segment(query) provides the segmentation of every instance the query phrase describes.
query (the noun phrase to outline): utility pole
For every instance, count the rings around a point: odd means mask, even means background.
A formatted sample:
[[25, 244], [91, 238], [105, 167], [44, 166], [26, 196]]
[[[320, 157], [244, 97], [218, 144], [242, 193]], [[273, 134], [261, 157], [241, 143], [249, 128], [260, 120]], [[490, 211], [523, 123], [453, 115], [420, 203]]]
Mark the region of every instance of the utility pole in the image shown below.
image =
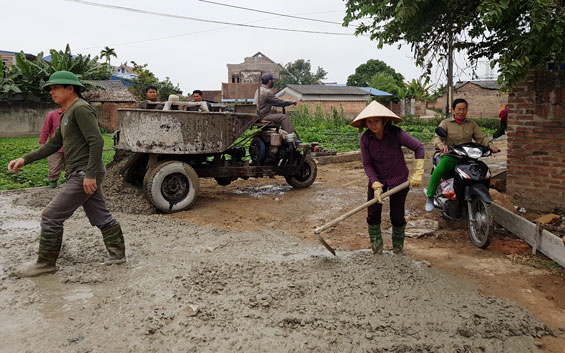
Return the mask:
[[448, 119], [451, 115], [451, 107], [453, 100], [453, 35], [451, 30], [448, 35], [448, 57], [447, 80], [447, 86], [446, 90], [447, 94], [446, 101], [446, 107], [445, 114]]

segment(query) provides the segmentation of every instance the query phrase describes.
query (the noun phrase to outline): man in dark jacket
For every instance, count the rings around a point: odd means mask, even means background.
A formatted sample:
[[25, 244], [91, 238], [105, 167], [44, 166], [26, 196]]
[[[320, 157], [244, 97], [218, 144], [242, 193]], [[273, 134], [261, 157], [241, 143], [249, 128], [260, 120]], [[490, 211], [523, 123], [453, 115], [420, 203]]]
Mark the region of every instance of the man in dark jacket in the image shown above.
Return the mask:
[[104, 142], [98, 126], [96, 115], [92, 107], [83, 99], [80, 92], [85, 88], [73, 73], [65, 71], [54, 72], [43, 87], [48, 90], [54, 102], [62, 107], [63, 112], [60, 124], [52, 138], [40, 148], [20, 158], [11, 161], [8, 166], [8, 171], [16, 173], [25, 165], [49, 156], [64, 146], [65, 156], [66, 182], [63, 188], [47, 206], [42, 214], [38, 260], [34, 263], [28, 264], [19, 270], [17, 274], [22, 277], [30, 277], [57, 271], [55, 266], [61, 248], [63, 236], [63, 223], [70, 218], [76, 209], [82, 206], [91, 224], [101, 230], [104, 242], [110, 256], [104, 264], [118, 264], [126, 261], [124, 237], [120, 225], [107, 209], [101, 186], [106, 172], [102, 158], [102, 154]]

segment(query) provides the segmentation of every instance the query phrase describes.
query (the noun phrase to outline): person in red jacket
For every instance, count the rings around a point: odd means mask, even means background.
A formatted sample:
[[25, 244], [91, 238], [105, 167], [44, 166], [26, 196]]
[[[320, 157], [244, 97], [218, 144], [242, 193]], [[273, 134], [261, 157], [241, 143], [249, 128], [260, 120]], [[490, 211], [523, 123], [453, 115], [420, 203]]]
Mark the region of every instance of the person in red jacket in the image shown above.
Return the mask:
[[508, 105], [506, 105], [504, 109], [499, 113], [500, 124], [500, 128], [493, 134], [493, 138], [497, 138], [505, 134], [505, 133], [507, 129], [508, 111]]
[[[59, 150], [48, 157], [48, 184], [51, 189], [57, 187], [59, 177], [64, 167], [64, 161], [63, 146]], [[62, 109], [57, 109], [48, 113], [45, 120], [40, 134], [39, 141], [40, 146], [43, 146], [54, 134], [59, 125], [62, 112]]]

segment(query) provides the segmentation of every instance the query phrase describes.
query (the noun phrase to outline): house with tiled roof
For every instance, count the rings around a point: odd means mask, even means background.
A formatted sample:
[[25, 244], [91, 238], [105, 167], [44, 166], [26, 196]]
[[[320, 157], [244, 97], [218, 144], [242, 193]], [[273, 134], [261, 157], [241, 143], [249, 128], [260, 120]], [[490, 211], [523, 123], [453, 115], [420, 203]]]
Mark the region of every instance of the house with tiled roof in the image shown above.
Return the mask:
[[365, 107], [367, 103], [371, 98], [371, 93], [358, 87], [335, 85], [304, 85], [290, 84], [276, 94], [276, 96], [282, 99], [295, 101], [300, 105], [307, 105], [310, 111], [316, 111], [318, 105], [326, 114], [331, 114], [334, 109], [338, 112], [342, 111], [346, 117], [352, 118], [359, 114]]
[[118, 127], [118, 114], [117, 110], [120, 108], [137, 108], [136, 99], [121, 80], [84, 80], [83, 82], [95, 87], [83, 93], [84, 98], [88, 101], [95, 110], [99, 121], [99, 124], [111, 132], [115, 131]]

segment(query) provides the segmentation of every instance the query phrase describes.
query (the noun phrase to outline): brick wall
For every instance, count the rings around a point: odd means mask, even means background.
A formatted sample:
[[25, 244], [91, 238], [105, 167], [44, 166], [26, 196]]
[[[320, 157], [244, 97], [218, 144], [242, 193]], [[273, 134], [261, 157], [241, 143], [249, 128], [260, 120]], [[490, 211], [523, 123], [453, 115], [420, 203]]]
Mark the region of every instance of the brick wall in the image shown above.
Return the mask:
[[[298, 105], [307, 105], [310, 112], [314, 113], [319, 105], [323, 112], [330, 115], [335, 107], [338, 113], [343, 109], [344, 116], [348, 118], [353, 119], [366, 107], [367, 103], [366, 101], [300, 101], [299, 100]], [[279, 98], [286, 100], [296, 101], [296, 98], [288, 94], [285, 94]], [[286, 111], [290, 111], [294, 107], [289, 107]]]
[[507, 192], [520, 207], [548, 212], [556, 208], [565, 209], [565, 71], [538, 71], [532, 73], [523, 83], [512, 91], [509, 96], [509, 102], [507, 184]]
[[[468, 117], [472, 118], [476, 117], [483, 118], [498, 118], [498, 114], [508, 102], [508, 94], [494, 89], [486, 89], [471, 83], [467, 83], [455, 91], [454, 99], [462, 98], [468, 101], [469, 105]], [[446, 95], [443, 95], [434, 102], [427, 103], [430, 109], [437, 109], [445, 111]]]
[[118, 129], [118, 114], [117, 110], [120, 108], [137, 108], [137, 103], [131, 103], [97, 102], [90, 102], [96, 113], [98, 119], [99, 125], [103, 127], [110, 132], [113, 132]]

